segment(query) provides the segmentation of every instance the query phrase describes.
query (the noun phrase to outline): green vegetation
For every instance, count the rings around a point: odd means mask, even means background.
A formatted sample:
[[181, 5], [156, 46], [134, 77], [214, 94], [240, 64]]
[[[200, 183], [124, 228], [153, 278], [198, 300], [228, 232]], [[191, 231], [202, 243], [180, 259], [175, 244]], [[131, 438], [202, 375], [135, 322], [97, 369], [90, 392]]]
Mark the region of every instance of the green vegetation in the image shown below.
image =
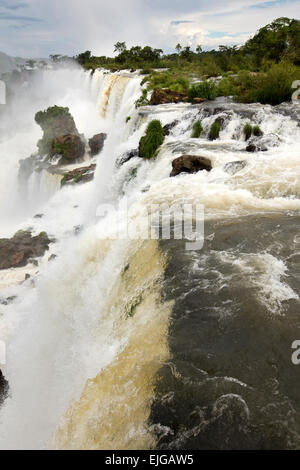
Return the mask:
[[36, 113], [35, 118], [36, 123], [41, 127], [44, 133], [42, 139], [39, 140], [38, 145], [39, 152], [41, 156], [49, 154], [52, 152], [57, 153], [61, 153], [61, 150], [66, 150], [59, 148], [52, 148], [53, 138], [69, 134], [78, 135], [78, 132], [74, 120], [69, 111], [69, 108], [65, 107], [53, 106], [44, 111], [40, 111]]
[[250, 139], [249, 138], [252, 136], [253, 130], [252, 125], [250, 123], [246, 123], [244, 126], [243, 131], [245, 138], [246, 141]]
[[203, 129], [201, 121], [199, 121], [199, 120], [195, 122], [193, 126], [193, 129], [191, 137], [194, 138], [199, 138], [203, 132]]
[[221, 130], [221, 126], [215, 121], [211, 126], [209, 134], [209, 140], [215, 140], [219, 138], [219, 135]]
[[149, 100], [147, 98], [147, 89], [143, 89], [140, 97], [135, 103], [136, 108], [140, 107], [141, 106], [145, 106], [149, 104]]
[[253, 127], [252, 131], [253, 135], [257, 137], [261, 137], [263, 134], [263, 132], [258, 125], [257, 125]]
[[[246, 103], [257, 102], [274, 105], [291, 99], [292, 92], [291, 85], [294, 80], [298, 80], [300, 76], [300, 21], [284, 17], [279, 18], [262, 28], [241, 47], [220, 45], [217, 50], [203, 51], [199, 44], [194, 50], [189, 46], [177, 44], [174, 53], [164, 54], [162, 50], [147, 46], [143, 47], [135, 46], [128, 49], [125, 42], [119, 42], [115, 44], [115, 57], [93, 56], [91, 51], [86, 51], [73, 58], [86, 69], [93, 70], [102, 67], [114, 71], [122, 69], [141, 70], [141, 74], [145, 75], [142, 83], [147, 84], [147, 91], [159, 88], [167, 88], [177, 92], [181, 92], [188, 95], [191, 102], [196, 98], [202, 98], [213, 99], [218, 96], [233, 96], [235, 100]], [[145, 93], [139, 100], [138, 106], [147, 104]], [[68, 58], [60, 56], [52, 56], [53, 61], [67, 60]], [[211, 82], [209, 78], [223, 76], [219, 82]], [[153, 69], [167, 69], [159, 72]]]
[[131, 117], [129, 116], [127, 116], [125, 122], [128, 123], [131, 119]]
[[153, 120], [148, 124], [145, 137], [144, 135], [140, 140], [139, 147], [139, 156], [143, 158], [150, 159], [154, 157], [157, 149], [163, 144], [165, 136], [163, 128], [159, 120]]
[[264, 134], [258, 125], [254, 126], [253, 127], [250, 123], [246, 123], [243, 129], [243, 131], [245, 138], [246, 141], [249, 140], [249, 139], [252, 135], [256, 137], [260, 137]]
[[214, 100], [217, 96], [217, 92], [216, 85], [211, 81], [205, 81], [198, 84], [192, 86], [188, 91], [188, 97], [190, 102], [193, 102], [195, 98], [205, 98], [209, 100]]

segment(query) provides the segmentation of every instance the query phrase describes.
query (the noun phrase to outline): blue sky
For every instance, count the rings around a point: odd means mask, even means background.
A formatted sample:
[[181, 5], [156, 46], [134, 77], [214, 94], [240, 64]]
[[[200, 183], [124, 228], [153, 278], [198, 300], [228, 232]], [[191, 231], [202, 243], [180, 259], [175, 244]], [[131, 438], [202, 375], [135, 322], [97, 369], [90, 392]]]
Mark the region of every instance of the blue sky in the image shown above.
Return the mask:
[[114, 42], [126, 41], [129, 46], [136, 44], [144, 45], [149, 44], [167, 51], [172, 51], [177, 43], [194, 46], [200, 44], [208, 50], [219, 45], [240, 44], [246, 41], [256, 30], [280, 16], [300, 18], [300, 0], [274, 0], [270, 1], [254, 0], [109, 0], [104, 0], [0, 0], [0, 50], [14, 56], [31, 57], [46, 57], [50, 54], [58, 53], [72, 55], [87, 49], [98, 55], [112, 54]]

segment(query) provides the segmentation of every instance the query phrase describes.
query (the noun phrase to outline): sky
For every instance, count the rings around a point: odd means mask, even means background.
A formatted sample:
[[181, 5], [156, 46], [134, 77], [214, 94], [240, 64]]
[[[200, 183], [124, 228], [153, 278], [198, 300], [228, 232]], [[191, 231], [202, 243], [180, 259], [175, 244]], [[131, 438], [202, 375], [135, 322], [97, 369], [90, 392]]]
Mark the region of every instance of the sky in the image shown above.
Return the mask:
[[0, 50], [12, 56], [29, 57], [47, 57], [51, 54], [75, 55], [86, 50], [91, 50], [94, 55], [113, 55], [113, 44], [119, 41], [125, 41], [128, 47], [138, 44], [161, 48], [166, 52], [173, 52], [177, 43], [194, 47], [199, 44], [206, 49], [217, 48], [220, 44], [225, 45], [242, 44], [261, 27], [282, 16], [300, 19], [300, 0], [274, 0], [270, 1], [254, 0], [93, 0], [0, 0]]

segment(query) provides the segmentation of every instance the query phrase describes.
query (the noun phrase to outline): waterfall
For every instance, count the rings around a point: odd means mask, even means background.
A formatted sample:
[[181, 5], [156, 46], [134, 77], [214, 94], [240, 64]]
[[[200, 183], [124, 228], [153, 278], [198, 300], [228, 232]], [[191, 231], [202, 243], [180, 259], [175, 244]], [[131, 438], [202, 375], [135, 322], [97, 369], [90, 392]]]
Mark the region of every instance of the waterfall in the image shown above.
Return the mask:
[[[0, 297], [15, 297], [12, 303], [0, 306], [0, 338], [7, 343], [7, 363], [2, 370], [9, 383], [10, 393], [0, 411], [0, 448], [111, 449], [150, 449], [160, 445], [166, 434], [175, 448], [195, 434], [189, 422], [181, 436], [176, 435], [184, 428], [172, 429], [172, 398], [178, 391], [169, 388], [178, 380], [178, 388], [202, 385], [210, 390], [212, 415], [220, 409], [219, 395], [212, 384], [222, 379], [222, 393], [233, 394], [244, 413], [241, 379], [213, 376], [218, 366], [210, 368], [208, 359], [218, 355], [219, 350], [200, 354], [204, 364], [196, 362], [197, 349], [202, 343], [195, 340], [195, 368], [185, 363], [191, 348], [180, 349], [194, 332], [184, 325], [188, 335], [182, 339], [176, 326], [190, 315], [196, 332], [199, 320], [193, 309], [199, 305], [205, 330], [206, 304], [214, 310], [214, 328], [227, 328], [227, 320], [234, 321], [227, 309], [230, 301], [221, 296], [233, 283], [232, 300], [234, 314], [249, 307], [241, 303], [249, 297], [258, 312], [279, 317], [299, 306], [299, 290], [296, 284], [287, 281], [290, 250], [284, 261], [279, 258], [283, 244], [281, 227], [293, 222], [300, 209], [299, 126], [290, 109], [256, 105], [241, 105], [223, 100], [193, 106], [189, 104], [151, 106], [135, 109], [135, 103], [141, 92], [141, 76], [137, 73], [96, 70], [93, 74], [78, 70], [42, 71], [27, 97], [20, 97], [11, 115], [19, 114], [16, 135], [0, 142], [0, 195], [1, 237], [8, 236], [18, 229], [30, 228], [35, 233], [45, 230], [55, 241], [38, 265], [0, 272]], [[58, 179], [46, 172], [32, 175], [27, 185], [28, 197], [24, 203], [18, 184], [18, 162], [35, 151], [40, 132], [33, 120], [35, 112], [54, 104], [69, 107], [79, 130], [88, 138], [99, 132], [108, 133], [103, 150], [97, 157], [97, 168], [93, 182], [61, 188]], [[191, 201], [205, 206], [205, 232], [208, 249], [204, 252], [185, 252], [180, 241], [121, 240], [115, 235], [119, 226], [126, 222], [122, 204], [126, 200], [132, 222], [139, 224], [153, 204], [181, 204]], [[154, 160], [146, 161], [135, 156], [120, 166], [119, 159], [126, 153], [136, 149], [147, 125], [153, 119], [160, 119], [163, 125], [172, 124], [172, 128]], [[211, 159], [213, 170], [169, 178], [173, 159], [183, 154], [200, 155]], [[246, 153], [243, 127], [249, 120], [260, 127], [271, 143], [265, 152]], [[260, 241], [258, 254], [250, 234], [262, 221], [269, 237]], [[215, 414], [208, 419], [201, 388], [196, 412], [206, 419], [199, 432], [215, 420]], [[222, 118], [223, 125], [219, 140], [208, 141], [209, 128], [216, 118]], [[205, 134], [198, 139], [191, 139], [192, 125], [200, 118]], [[96, 212], [101, 204], [109, 204], [116, 209], [99, 217]], [[160, 423], [155, 407], [165, 408], [169, 421]], [[272, 238], [270, 224], [276, 219], [278, 240]], [[233, 162], [246, 162], [238, 171], [228, 171]], [[34, 282], [19, 283], [29, 271]], [[200, 337], [203, 344], [214, 335], [213, 327], [207, 336]], [[235, 298], [245, 307], [234, 311]], [[178, 397], [177, 409], [186, 404]], [[220, 294], [220, 305], [211, 284]], [[48, 261], [50, 254], [58, 255], [54, 261]], [[201, 288], [195, 301], [192, 293]], [[190, 416], [190, 410], [177, 415]], [[37, 211], [44, 217], [35, 219]], [[296, 237], [290, 243], [297, 247]], [[186, 375], [177, 372], [182, 367]], [[232, 239], [232, 247], [225, 244]]]

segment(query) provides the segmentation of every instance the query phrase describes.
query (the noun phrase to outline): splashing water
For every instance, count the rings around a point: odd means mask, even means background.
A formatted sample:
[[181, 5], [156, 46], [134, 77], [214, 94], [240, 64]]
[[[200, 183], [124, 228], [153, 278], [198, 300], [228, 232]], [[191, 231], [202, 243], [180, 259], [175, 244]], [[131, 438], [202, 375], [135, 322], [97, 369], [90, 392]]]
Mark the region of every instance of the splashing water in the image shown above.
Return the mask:
[[[2, 369], [10, 385], [10, 395], [0, 412], [0, 448], [40, 448], [115, 449], [154, 448], [158, 442], [157, 432], [149, 424], [153, 418], [151, 408], [156, 392], [155, 375], [172, 356], [168, 342], [171, 317], [175, 299], [166, 299], [163, 292], [168, 262], [163, 247], [157, 241], [111, 240], [123, 213], [96, 218], [97, 206], [106, 203], [117, 203], [126, 198], [131, 208], [132, 218], [138, 221], [152, 204], [192, 201], [204, 204], [207, 224], [228, 224], [241, 217], [294, 215], [300, 210], [300, 174], [298, 169], [300, 130], [295, 119], [267, 106], [249, 105], [245, 116], [245, 107], [225, 101], [197, 106], [185, 104], [134, 109], [141, 92], [141, 76], [127, 72], [108, 73], [99, 69], [92, 74], [77, 70], [43, 71], [26, 99], [22, 96], [15, 107], [19, 114], [17, 133], [0, 142], [0, 195], [1, 237], [12, 235], [17, 229], [30, 227], [34, 233], [44, 230], [56, 240], [37, 268], [33, 266], [0, 272], [0, 297], [16, 295], [17, 299], [11, 304], [0, 307], [0, 335], [8, 344], [7, 365]], [[28, 182], [28, 198], [23, 205], [18, 185], [18, 161], [34, 152], [41, 131], [33, 122], [34, 112], [54, 104], [69, 107], [79, 130], [88, 138], [101, 131], [108, 134], [103, 150], [97, 157], [97, 168], [93, 182], [60, 189], [59, 180], [45, 171], [41, 175], [33, 174]], [[253, 289], [260, 305], [271, 313], [282, 313], [284, 302], [299, 302], [297, 288], [281, 281], [287, 276], [286, 264], [263, 247], [258, 254], [252, 245], [249, 254], [237, 243], [234, 254], [221, 251], [214, 261], [239, 270], [242, 280], [237, 289]], [[136, 148], [149, 120], [159, 118], [163, 124], [175, 124], [154, 161], [146, 161], [135, 156], [122, 165], [118, 165], [119, 157]], [[259, 124], [265, 134], [277, 134], [279, 144], [265, 152], [249, 155], [245, 150], [242, 130], [250, 111], [253, 123]], [[213, 171], [169, 178], [172, 160], [185, 153], [211, 158]], [[191, 139], [192, 124], [200, 117], [206, 134], [217, 116], [223, 116], [225, 124], [218, 140], [210, 143], [207, 138]], [[214, 273], [197, 261], [190, 276], [205, 272], [205, 282], [199, 283], [205, 292]], [[225, 171], [225, 164], [245, 159], [246, 165], [233, 175]], [[220, 294], [235, 278], [218, 275]], [[188, 277], [177, 300], [195, 289]], [[35, 285], [18, 283], [30, 271], [34, 274]], [[52, 251], [58, 258], [49, 264], [48, 259]], [[43, 219], [33, 218], [37, 211], [43, 213]], [[76, 235], [73, 228], [83, 227], [82, 232]]]

